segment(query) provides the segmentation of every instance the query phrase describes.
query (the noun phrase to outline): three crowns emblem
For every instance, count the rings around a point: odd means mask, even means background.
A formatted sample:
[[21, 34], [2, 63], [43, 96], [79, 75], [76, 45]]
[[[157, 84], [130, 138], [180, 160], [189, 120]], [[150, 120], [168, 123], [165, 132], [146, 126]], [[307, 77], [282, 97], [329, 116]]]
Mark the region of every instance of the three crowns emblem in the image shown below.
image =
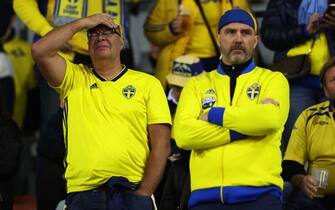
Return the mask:
[[122, 92], [123, 96], [127, 98], [128, 99], [132, 98], [135, 94], [136, 92], [136, 88], [131, 85], [128, 85], [128, 86], [122, 89]]

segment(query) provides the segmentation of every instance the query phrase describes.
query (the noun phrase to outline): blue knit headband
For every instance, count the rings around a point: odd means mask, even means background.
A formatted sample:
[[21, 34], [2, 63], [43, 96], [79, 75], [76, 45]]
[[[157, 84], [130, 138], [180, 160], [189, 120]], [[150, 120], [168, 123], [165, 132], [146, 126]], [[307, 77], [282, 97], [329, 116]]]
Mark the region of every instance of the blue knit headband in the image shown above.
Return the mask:
[[255, 28], [256, 23], [255, 23], [254, 19], [251, 14], [244, 10], [238, 8], [234, 8], [234, 9], [229, 10], [221, 16], [219, 23], [218, 30], [219, 32], [221, 28], [228, 24], [237, 22], [238, 23], [243, 23], [250, 26], [251, 27], [255, 30], [256, 30], [256, 26]]

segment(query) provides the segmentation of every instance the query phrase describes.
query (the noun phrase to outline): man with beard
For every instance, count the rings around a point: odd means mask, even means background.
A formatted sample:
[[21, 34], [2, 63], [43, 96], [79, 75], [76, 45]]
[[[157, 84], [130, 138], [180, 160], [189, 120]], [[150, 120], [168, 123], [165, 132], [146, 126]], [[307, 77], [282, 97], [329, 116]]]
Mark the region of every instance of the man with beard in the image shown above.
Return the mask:
[[[335, 128], [334, 116], [335, 102], [335, 58], [333, 57], [323, 68], [320, 74], [320, 80], [325, 94], [328, 100], [305, 109], [298, 118], [292, 131], [289, 143], [284, 157], [283, 166], [283, 177], [286, 181], [290, 181], [295, 187], [299, 188], [298, 192], [293, 194], [286, 209], [298, 209], [309, 210], [316, 209], [323, 210], [334, 209], [335, 205], [334, 201], [335, 197]], [[328, 184], [325, 190], [325, 196], [321, 199], [317, 192], [317, 182], [315, 178], [309, 174], [315, 168], [324, 168], [329, 171]], [[308, 163], [307, 171], [303, 168], [306, 163]]]
[[[32, 55], [43, 75], [49, 83], [60, 95], [64, 101], [64, 113], [63, 122], [66, 151], [65, 156], [67, 192], [66, 204], [69, 210], [91, 210], [95, 209], [110, 210], [128, 209], [132, 210], [153, 209], [153, 204], [150, 197], [153, 193], [161, 178], [170, 150], [170, 129], [171, 119], [163, 88], [157, 79], [147, 74], [129, 69], [120, 62], [120, 52], [124, 45], [123, 36], [119, 27], [108, 14], [99, 14], [79, 19], [53, 30], [32, 45]], [[76, 33], [83, 30], [87, 30], [89, 51], [93, 68], [88, 67], [81, 64], [77, 65], [65, 59], [57, 53], [64, 44]]]
[[192, 78], [182, 91], [174, 122], [173, 136], [180, 148], [192, 150], [190, 161], [191, 193], [188, 205], [191, 210], [229, 210], [233, 209], [246, 210], [281, 210], [281, 201], [283, 181], [280, 175], [281, 171], [281, 161], [280, 140], [289, 109], [289, 91], [287, 79], [280, 73], [261, 68], [256, 66], [252, 58], [258, 41], [256, 20], [251, 14], [241, 9], [233, 9], [228, 11], [220, 18], [217, 42], [221, 52], [221, 60], [217, 70]]

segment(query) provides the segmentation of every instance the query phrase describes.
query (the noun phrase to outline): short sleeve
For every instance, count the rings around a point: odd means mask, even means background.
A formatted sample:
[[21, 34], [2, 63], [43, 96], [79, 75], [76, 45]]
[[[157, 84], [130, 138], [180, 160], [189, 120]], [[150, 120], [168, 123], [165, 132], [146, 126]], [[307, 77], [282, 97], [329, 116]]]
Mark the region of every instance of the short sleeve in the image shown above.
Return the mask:
[[303, 165], [304, 165], [307, 160], [307, 151], [308, 139], [306, 133], [306, 122], [307, 118], [306, 116], [306, 112], [304, 111], [298, 118], [293, 128], [287, 149], [285, 153], [284, 160], [292, 160], [298, 162]]
[[79, 65], [75, 64], [70, 61], [66, 59], [65, 58], [66, 64], [66, 70], [64, 78], [62, 82], [59, 86], [56, 87], [49, 84], [52, 88], [53, 88], [59, 93], [62, 98], [64, 98], [68, 95], [69, 89], [70, 91], [73, 87], [75, 82], [75, 78], [76, 72], [78, 72], [81, 70]]
[[165, 93], [161, 84], [156, 78], [155, 79], [154, 77], [148, 86], [149, 90], [148, 91], [147, 112], [148, 118], [148, 124], [158, 124], [162, 123], [171, 124], [171, 118], [169, 109]]

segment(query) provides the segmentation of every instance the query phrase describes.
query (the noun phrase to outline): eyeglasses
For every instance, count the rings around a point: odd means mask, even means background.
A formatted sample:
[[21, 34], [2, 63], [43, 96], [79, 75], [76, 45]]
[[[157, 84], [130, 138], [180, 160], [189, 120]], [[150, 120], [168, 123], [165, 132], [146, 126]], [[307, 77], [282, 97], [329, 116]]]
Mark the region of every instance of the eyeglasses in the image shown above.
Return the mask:
[[92, 32], [88, 32], [87, 34], [88, 38], [96, 38], [100, 35], [107, 36], [114, 34], [116, 34], [120, 36], [121, 36], [120, 29], [120, 27], [118, 26], [114, 28], [109, 28], [106, 30], [97, 30]]

